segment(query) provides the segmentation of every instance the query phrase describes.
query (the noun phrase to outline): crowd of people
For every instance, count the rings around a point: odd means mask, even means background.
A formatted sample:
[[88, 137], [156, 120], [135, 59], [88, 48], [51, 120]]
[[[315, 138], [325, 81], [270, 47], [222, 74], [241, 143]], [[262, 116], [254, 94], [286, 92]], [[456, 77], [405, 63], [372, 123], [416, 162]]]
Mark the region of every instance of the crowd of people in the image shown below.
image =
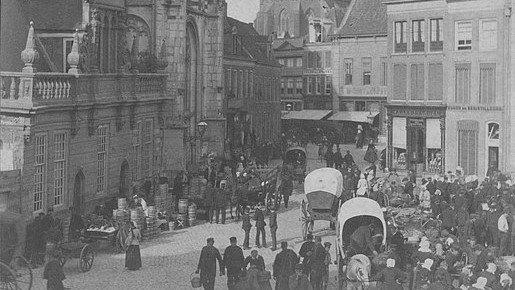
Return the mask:
[[267, 271], [264, 258], [255, 249], [251, 251], [249, 256], [244, 257], [243, 249], [237, 245], [237, 237], [231, 237], [229, 246], [225, 249], [223, 257], [214, 245], [214, 238], [207, 238], [207, 245], [202, 248], [196, 272], [200, 277], [201, 283], [206, 290], [214, 289], [218, 265], [220, 276], [227, 275], [227, 286], [229, 290], [236, 289], [246, 289], [251, 290], [272, 289], [270, 282], [271, 277], [275, 280], [275, 290], [327, 290], [329, 278], [329, 266], [331, 262], [330, 250], [331, 242], [322, 243], [322, 238], [318, 236], [314, 238], [312, 234], [308, 234], [308, 238], [302, 245], [298, 254], [289, 247], [287, 241], [281, 241], [281, 251], [275, 257], [271, 271]]
[[[417, 273], [415, 280], [415, 289], [487, 289], [492, 290], [513, 289], [513, 279], [515, 279], [515, 228], [515, 187], [509, 176], [493, 170], [480, 182], [478, 176], [464, 176], [462, 167], [458, 167], [456, 171], [417, 180], [413, 171], [409, 171], [407, 177], [402, 177], [393, 169], [382, 179], [364, 181], [369, 185], [363, 195], [373, 199], [384, 205], [389, 205], [387, 201], [400, 201], [400, 206], [419, 208], [438, 222], [424, 231], [417, 249], [407, 244], [402, 234], [404, 228], [399, 225], [389, 239], [389, 243], [398, 253], [396, 267], [405, 271], [401, 276], [398, 271], [391, 271], [384, 276], [371, 278], [388, 283], [395, 277], [401, 278], [415, 267]], [[382, 289], [400, 289], [398, 282], [396, 287], [387, 287]], [[359, 192], [359, 182], [354, 191]]]

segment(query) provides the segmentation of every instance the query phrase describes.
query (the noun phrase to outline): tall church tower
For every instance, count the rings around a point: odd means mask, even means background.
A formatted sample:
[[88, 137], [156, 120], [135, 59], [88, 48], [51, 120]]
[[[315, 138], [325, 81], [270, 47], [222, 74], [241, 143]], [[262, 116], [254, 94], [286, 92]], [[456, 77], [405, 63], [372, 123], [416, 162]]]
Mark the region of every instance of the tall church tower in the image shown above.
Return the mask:
[[[255, 21], [255, 29], [262, 35], [270, 35], [275, 32], [279, 38], [290, 37], [307, 37], [310, 32], [310, 22], [314, 21], [324, 26], [325, 23], [326, 34], [331, 34], [331, 32], [340, 26], [348, 6], [352, 0], [260, 0], [260, 9], [257, 14]], [[331, 23], [330, 28], [327, 23]]]

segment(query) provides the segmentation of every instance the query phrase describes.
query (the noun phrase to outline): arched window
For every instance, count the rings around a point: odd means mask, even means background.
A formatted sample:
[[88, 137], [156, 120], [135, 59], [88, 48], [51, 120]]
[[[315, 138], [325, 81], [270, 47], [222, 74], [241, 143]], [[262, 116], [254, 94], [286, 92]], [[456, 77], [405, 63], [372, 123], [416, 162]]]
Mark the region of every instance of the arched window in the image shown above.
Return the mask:
[[289, 32], [289, 26], [290, 20], [288, 11], [285, 9], [284, 9], [280, 12], [279, 17], [279, 33], [283, 35], [287, 32]]

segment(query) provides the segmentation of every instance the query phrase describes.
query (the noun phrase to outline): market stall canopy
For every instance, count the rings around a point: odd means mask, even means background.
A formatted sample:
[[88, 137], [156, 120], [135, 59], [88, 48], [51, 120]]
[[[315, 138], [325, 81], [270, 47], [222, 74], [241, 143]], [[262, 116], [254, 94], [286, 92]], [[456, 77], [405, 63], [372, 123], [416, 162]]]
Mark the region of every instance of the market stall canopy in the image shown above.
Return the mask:
[[[363, 216], [375, 218], [375, 219], [380, 221], [382, 226], [383, 236], [382, 244], [386, 244], [387, 229], [383, 211], [379, 204], [375, 201], [371, 199], [367, 198], [360, 197], [356, 197], [349, 200], [342, 204], [339, 211], [338, 216], [338, 223], [339, 235], [345, 235], [349, 237], [353, 232], [343, 233], [345, 225], [345, 223], [355, 217]], [[343, 253], [343, 248], [340, 240], [340, 244], [339, 246], [342, 253]]]
[[300, 111], [282, 111], [282, 114], [281, 119], [286, 120], [320, 120], [328, 116], [332, 111], [330, 110], [302, 110]]
[[320, 168], [309, 173], [306, 177], [304, 183], [304, 191], [307, 196], [311, 208], [316, 209], [331, 209], [335, 198], [339, 198], [341, 196], [343, 189], [343, 178], [341, 172], [333, 168]]
[[329, 118], [328, 119], [328, 120], [333, 121], [347, 121], [363, 123], [372, 123], [373, 119], [379, 114], [379, 112], [357, 111], [340, 111], [342, 112], [338, 112]]

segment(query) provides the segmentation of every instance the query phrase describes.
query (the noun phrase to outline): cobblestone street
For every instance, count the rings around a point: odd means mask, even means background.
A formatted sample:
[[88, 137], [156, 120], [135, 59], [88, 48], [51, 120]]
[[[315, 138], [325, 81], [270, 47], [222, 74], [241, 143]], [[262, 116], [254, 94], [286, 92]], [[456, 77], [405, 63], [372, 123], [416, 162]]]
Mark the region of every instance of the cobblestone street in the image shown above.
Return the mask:
[[[81, 273], [77, 265], [78, 259], [68, 260], [64, 268], [66, 277], [65, 286], [74, 289], [166, 289], [191, 289], [190, 276], [196, 269], [201, 249], [206, 243], [206, 238], [214, 237], [216, 246], [222, 254], [224, 250], [229, 244], [229, 237], [236, 236], [240, 247], [243, 241], [243, 232], [240, 222], [233, 221], [229, 218], [227, 224], [202, 224], [189, 228], [164, 232], [157, 238], [149, 241], [144, 241], [141, 246], [141, 251], [143, 267], [138, 271], [134, 272], [124, 269], [124, 254], [105, 250], [97, 254], [92, 268], [89, 272]], [[289, 208], [281, 207], [278, 216], [278, 244], [282, 241], [288, 241], [290, 247], [298, 253], [302, 243], [300, 221], [300, 202], [304, 197], [302, 184], [294, 183], [294, 193], [290, 200]], [[329, 222], [317, 221], [314, 228], [315, 233], [323, 235], [323, 242], [328, 241], [332, 243], [332, 255], [333, 261], [335, 256], [335, 238], [334, 231], [329, 231]], [[258, 251], [264, 258], [267, 270], [272, 270], [272, 265], [276, 255], [280, 250], [273, 252], [268, 248], [262, 248]], [[313, 145], [308, 148], [309, 171], [320, 167], [324, 164], [316, 159], [316, 149]], [[46, 281], [42, 279], [42, 267], [34, 270], [34, 289], [45, 289]], [[226, 276], [217, 276], [215, 289], [226, 289]], [[336, 267], [332, 264], [331, 271], [332, 290], [336, 288], [335, 276]], [[356, 161], [363, 160], [364, 149], [357, 152], [352, 151]], [[255, 238], [255, 226], [251, 232], [251, 247]], [[270, 243], [270, 233], [267, 225], [267, 242]], [[246, 250], [244, 256], [250, 255], [250, 250]], [[346, 145], [342, 150], [348, 150]]]

